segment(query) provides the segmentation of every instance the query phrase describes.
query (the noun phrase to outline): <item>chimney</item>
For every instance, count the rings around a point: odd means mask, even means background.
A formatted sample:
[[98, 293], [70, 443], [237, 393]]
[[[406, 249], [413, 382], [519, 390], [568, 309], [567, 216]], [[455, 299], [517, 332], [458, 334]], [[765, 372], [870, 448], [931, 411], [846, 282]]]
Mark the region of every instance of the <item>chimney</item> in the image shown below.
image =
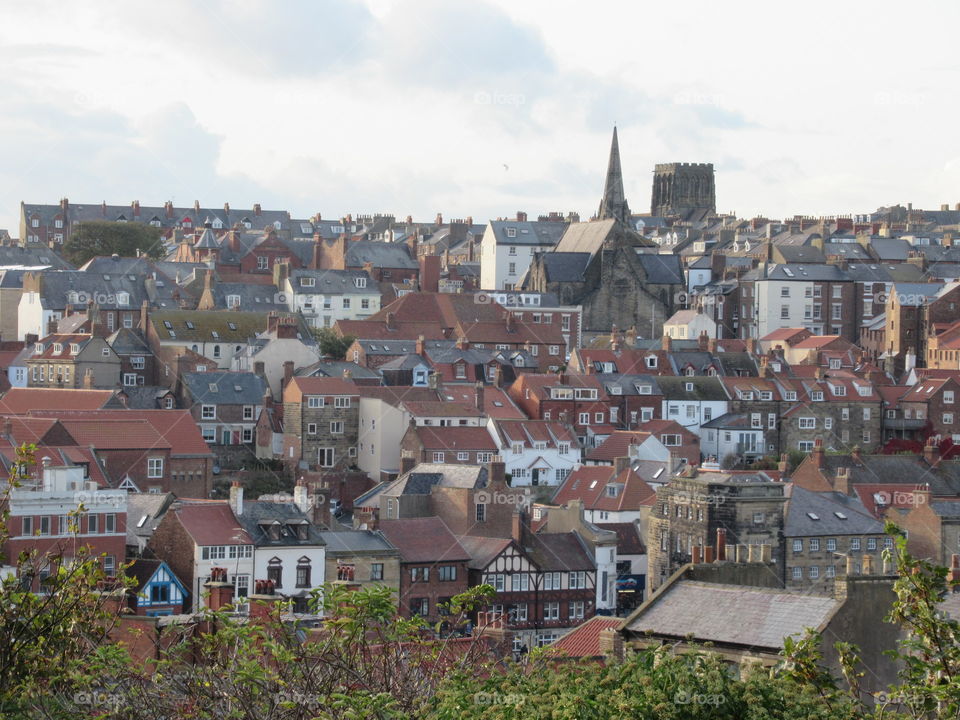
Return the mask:
[[423, 358], [425, 355], [425, 335], [419, 335], [416, 341], [415, 346], [415, 353]]
[[395, 313], [391, 311], [386, 313], [385, 323], [387, 330], [397, 330], [397, 325], [396, 320]]
[[302, 477], [298, 481], [294, 489], [294, 503], [300, 511], [309, 516], [310, 510], [310, 506], [308, 489], [305, 481]]
[[834, 486], [834, 491], [848, 496], [851, 495], [849, 468], [845, 467], [839, 467], [836, 471]]
[[769, 365], [769, 360], [768, 356], [764, 355], [760, 357], [759, 378], [767, 378], [771, 377], [771, 373]]
[[940, 460], [940, 451], [939, 446], [936, 441], [936, 436], [929, 436], [923, 450], [923, 456], [926, 462], [932, 467], [936, 466]]
[[273, 581], [269, 580], [256, 580], [254, 586], [255, 590], [253, 594], [249, 596], [250, 605], [249, 616], [251, 620], [257, 619], [263, 621], [270, 619], [279, 601], [282, 600], [282, 596], [276, 593]]
[[253, 209], [255, 217], [256, 216], [260, 216], [262, 212], [261, 207], [262, 206], [258, 203], [253, 205]]
[[851, 451], [851, 461], [857, 466], [861, 466], [862, 462], [861, 449], [859, 445], [854, 445]]
[[714, 547], [709, 545], [704, 546], [704, 556], [703, 561], [709, 564], [714, 562]]
[[86, 368], [83, 378], [83, 389], [92, 389], [94, 386], [94, 376], [92, 368]]
[[726, 529], [722, 528], [718, 528], [716, 532], [716, 560], [719, 562], [727, 561]]
[[951, 566], [948, 575], [948, 581], [951, 593], [960, 592], [960, 554], [951, 554]]
[[138, 200], [134, 200], [131, 205], [133, 214], [135, 218], [140, 216], [140, 203]]
[[58, 319], [56, 316], [52, 316], [48, 319], [47, 326], [47, 334], [50, 335], [56, 334], [58, 330]]
[[411, 471], [416, 466], [416, 459], [412, 451], [404, 450], [401, 452], [400, 467], [400, 475], [403, 475]]
[[165, 214], [168, 219], [172, 219], [174, 216], [174, 209], [172, 201], [165, 201], [164, 206]]
[[149, 304], [147, 300], [144, 300], [141, 305], [140, 311], [139, 328], [145, 339], [149, 320]]
[[782, 474], [787, 473], [789, 465], [788, 459], [789, 457], [787, 453], [782, 453], [779, 460], [778, 465], [778, 471]]
[[349, 367], [343, 369], [342, 376], [343, 380], [352, 381], [353, 375], [353, 371]]
[[746, 351], [752, 355], [757, 355], [757, 342], [756, 338], [750, 337], [745, 340]]
[[264, 361], [254, 361], [254, 374], [263, 377], [265, 374], [265, 365]]
[[661, 349], [666, 352], [672, 351], [672, 339], [667, 335], [663, 335], [661, 343]]
[[227, 574], [227, 569], [222, 567], [213, 567], [210, 571], [210, 579], [203, 585], [208, 594], [207, 601], [207, 606], [210, 610], [215, 612], [221, 610], [228, 605], [232, 605], [233, 599], [234, 585], [228, 581]]
[[631, 458], [627, 456], [617, 457], [614, 460], [614, 465], [615, 477], [618, 477], [622, 472], [630, 467], [631, 462]]
[[243, 510], [243, 487], [239, 480], [234, 480], [231, 485], [230, 491], [229, 502], [231, 508], [236, 516], [238, 517], [242, 516]]
[[3, 433], [5, 437], [9, 440], [13, 441], [13, 437], [12, 421], [10, 417], [5, 417], [3, 427]]
[[496, 455], [487, 466], [488, 472], [488, 482], [487, 487], [491, 489], [505, 487], [505, 464], [500, 456]]
[[709, 338], [707, 345], [707, 351], [712, 354], [716, 354], [718, 351], [718, 340], [715, 338]]
[[477, 410], [484, 411], [485, 406], [484, 399], [484, 387], [483, 383], [478, 381], [475, 385], [475, 407]]
[[522, 510], [518, 509], [514, 510], [511, 516], [511, 537], [516, 543], [522, 547], [524, 546], [524, 519]]
[[816, 468], [820, 469], [824, 469], [824, 455], [822, 439], [823, 438], [817, 437], [814, 442], [814, 448], [811, 452], [810, 456]]
[[702, 552], [702, 546], [698, 545], [694, 545], [692, 548], [691, 559], [691, 563], [695, 565], [702, 562], [701, 558]]
[[702, 331], [698, 337], [698, 347], [701, 352], [705, 352], [709, 350], [709, 337], [706, 331]]
[[288, 360], [283, 362], [283, 377], [281, 385], [281, 390], [284, 390], [292, 379], [294, 375], [294, 361]]
[[512, 333], [514, 330], [514, 324], [515, 320], [513, 312], [508, 311], [506, 317], [506, 329], [508, 333]]

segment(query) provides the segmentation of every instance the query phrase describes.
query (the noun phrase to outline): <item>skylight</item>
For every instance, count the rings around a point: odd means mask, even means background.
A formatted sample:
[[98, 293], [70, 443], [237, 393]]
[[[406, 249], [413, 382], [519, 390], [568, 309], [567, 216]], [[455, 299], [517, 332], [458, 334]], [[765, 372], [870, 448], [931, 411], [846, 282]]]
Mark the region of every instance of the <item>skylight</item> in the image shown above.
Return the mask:
[[807, 515], [810, 519], [816, 521], [820, 520], [820, 518], [818, 514], [812, 512], [808, 512]]
[[838, 519], [842, 520], [846, 520], [847, 516], [843, 513], [835, 510], [834, 514]]
[[148, 515], [143, 515], [138, 522], [136, 526], [136, 527], [140, 528], [144, 525], [148, 518]]

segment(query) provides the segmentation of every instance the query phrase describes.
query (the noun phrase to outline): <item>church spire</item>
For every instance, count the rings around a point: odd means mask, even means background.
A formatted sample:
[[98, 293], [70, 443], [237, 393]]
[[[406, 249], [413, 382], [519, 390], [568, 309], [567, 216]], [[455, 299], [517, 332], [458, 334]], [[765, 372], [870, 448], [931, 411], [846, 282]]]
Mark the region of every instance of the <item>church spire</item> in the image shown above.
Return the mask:
[[630, 211], [625, 197], [620, 158], [617, 130], [614, 126], [604, 190], [598, 213], [598, 219], [614, 219], [625, 226], [629, 224]]

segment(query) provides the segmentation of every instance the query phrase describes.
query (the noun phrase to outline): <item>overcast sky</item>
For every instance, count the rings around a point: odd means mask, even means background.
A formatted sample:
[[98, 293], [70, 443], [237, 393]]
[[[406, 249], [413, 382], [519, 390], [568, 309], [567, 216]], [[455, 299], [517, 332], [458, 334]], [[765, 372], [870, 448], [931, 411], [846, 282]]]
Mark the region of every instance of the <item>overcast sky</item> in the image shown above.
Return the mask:
[[656, 162], [714, 162], [717, 174], [718, 210], [772, 216], [866, 212], [897, 201], [927, 207], [960, 202], [960, 133], [956, 132], [960, 2], [809, 2], [791, 5], [766, 2], [570, 2], [554, 0], [294, 0], [33, 2], [3, 5], [0, 30], [0, 227], [17, 228], [20, 201], [53, 203], [65, 195], [74, 203], [174, 203], [284, 208], [299, 216], [389, 212], [422, 220], [471, 216], [478, 222], [523, 210], [534, 216], [551, 210], [595, 213], [601, 192], [612, 125], [617, 122], [628, 201], [635, 212], [649, 212], [651, 171]]

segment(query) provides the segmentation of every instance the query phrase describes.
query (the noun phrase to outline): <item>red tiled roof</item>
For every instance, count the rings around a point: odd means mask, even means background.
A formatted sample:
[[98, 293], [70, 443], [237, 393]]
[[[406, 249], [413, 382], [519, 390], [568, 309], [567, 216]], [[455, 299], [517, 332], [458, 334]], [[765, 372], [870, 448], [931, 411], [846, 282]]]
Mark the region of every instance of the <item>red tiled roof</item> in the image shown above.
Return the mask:
[[550, 645], [549, 647], [564, 654], [569, 657], [582, 658], [591, 658], [602, 657], [599, 640], [601, 632], [605, 630], [615, 630], [623, 624], [623, 619], [597, 615], [573, 629]]
[[624, 523], [594, 523], [597, 527], [603, 530], [614, 531], [617, 535], [617, 550], [619, 555], [644, 554], [646, 551], [643, 540], [640, 534], [640, 529], [638, 524], [634, 522], [626, 522]]
[[792, 349], [815, 349], [822, 348], [837, 343], [845, 347], [855, 347], [853, 344], [843, 338], [839, 335], [812, 335], [792, 345]]
[[565, 345], [565, 340], [559, 324], [543, 324], [529, 323], [514, 320], [509, 330], [506, 321], [486, 322], [467, 321], [458, 323], [454, 334], [458, 337], [466, 337], [470, 342], [514, 344], [522, 344], [528, 341], [537, 344], [548, 344]]
[[539, 420], [497, 420], [495, 424], [495, 428], [506, 445], [511, 445], [515, 442], [522, 442], [526, 448], [533, 448], [532, 442], [546, 442], [551, 448], [555, 447], [557, 442], [569, 442], [571, 448], [579, 447], [577, 436], [569, 426], [558, 422]]
[[[587, 510], [620, 511], [638, 511], [642, 506], [650, 504], [650, 499], [655, 496], [655, 491], [629, 467], [615, 476], [613, 466], [601, 465], [599, 466], [582, 466], [570, 474], [556, 493], [553, 499], [554, 504], [565, 505], [572, 500], [581, 499]], [[607, 487], [612, 483], [621, 483], [624, 487], [613, 497], [607, 493]]]
[[613, 460], [619, 457], [628, 457], [630, 445], [640, 445], [654, 435], [646, 431], [635, 431], [617, 430], [612, 433], [602, 444], [590, 451], [586, 457], [591, 460]]
[[163, 449], [170, 448], [170, 442], [159, 436], [155, 428], [145, 420], [122, 419], [108, 420], [102, 418], [92, 419], [76, 419], [67, 417], [62, 420], [63, 425], [79, 444], [93, 447], [99, 450], [108, 449]]
[[805, 328], [786, 328], [778, 328], [759, 340], [764, 341], [788, 340], [799, 334], [810, 332]]
[[413, 416], [426, 417], [484, 417], [484, 412], [474, 407], [455, 402], [436, 400], [431, 401], [415, 400], [403, 401], [404, 406]]
[[92, 419], [132, 421], [145, 420], [153, 427], [159, 441], [169, 443], [172, 456], [202, 456], [207, 457], [212, 454], [202, 436], [199, 428], [188, 410], [175, 409], [171, 410], [114, 410], [73, 411], [56, 411], [46, 410], [30, 412], [34, 416], [57, 417], [63, 420], [74, 419]]
[[[484, 413], [489, 417], [499, 419], [526, 419], [526, 415], [517, 407], [507, 393], [500, 387], [487, 386], [483, 388]], [[458, 402], [472, 406], [476, 404], [476, 387], [471, 384], [451, 384], [444, 384], [444, 394], [452, 397]]]
[[198, 546], [252, 544], [252, 539], [236, 519], [228, 502], [223, 501], [197, 503], [190, 502], [173, 511], [187, 532]]
[[92, 410], [102, 408], [114, 398], [116, 390], [44, 388], [11, 388], [0, 400], [0, 414], [12, 414], [16, 415], [27, 414], [35, 410]]
[[470, 555], [458, 541], [440, 517], [422, 517], [397, 520], [381, 520], [380, 529], [390, 543], [399, 550], [402, 562], [433, 562], [470, 561]]

